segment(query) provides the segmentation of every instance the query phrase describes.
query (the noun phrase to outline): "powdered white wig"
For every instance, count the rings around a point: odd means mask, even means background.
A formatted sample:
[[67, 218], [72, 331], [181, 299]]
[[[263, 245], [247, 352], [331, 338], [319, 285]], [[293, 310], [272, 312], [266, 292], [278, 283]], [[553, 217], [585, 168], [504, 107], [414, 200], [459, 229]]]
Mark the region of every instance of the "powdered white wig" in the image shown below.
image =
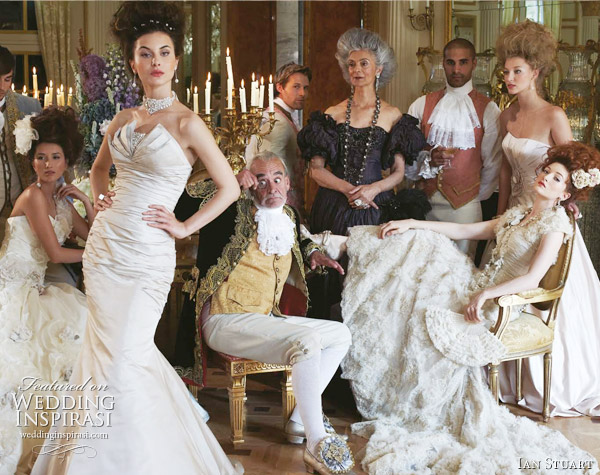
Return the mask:
[[383, 67], [379, 80], [379, 87], [382, 87], [390, 81], [395, 73], [397, 64], [393, 49], [377, 34], [366, 29], [352, 28], [345, 32], [339, 39], [337, 43], [337, 51], [335, 56], [340, 66], [345, 80], [350, 84], [350, 80], [347, 61], [352, 52], [362, 50], [370, 51], [374, 56], [377, 67]]

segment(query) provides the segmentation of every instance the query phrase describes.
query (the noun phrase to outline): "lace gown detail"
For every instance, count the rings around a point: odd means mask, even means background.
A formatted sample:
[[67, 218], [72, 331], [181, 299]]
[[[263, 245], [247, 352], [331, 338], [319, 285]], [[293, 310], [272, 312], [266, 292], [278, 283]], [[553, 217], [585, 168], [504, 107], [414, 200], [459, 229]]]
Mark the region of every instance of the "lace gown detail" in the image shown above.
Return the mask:
[[[40, 383], [67, 382], [79, 352], [84, 331], [87, 311], [84, 294], [67, 284], [44, 284], [44, 277], [49, 258], [39, 239], [33, 232], [25, 215], [7, 219], [5, 236], [0, 252], [0, 473], [11, 474], [15, 472], [20, 458], [19, 470], [31, 469], [32, 445], [40, 445], [44, 440], [22, 439], [22, 433], [32, 433], [39, 429], [45, 431], [47, 427], [37, 427], [32, 422], [17, 428], [13, 395], [27, 397], [28, 392], [19, 391], [19, 387], [24, 387], [23, 378], [40, 378]], [[56, 201], [56, 218], [49, 217], [59, 244], [63, 243], [72, 229], [71, 208], [65, 200]], [[34, 407], [29, 407], [29, 414], [34, 415]], [[23, 405], [22, 414], [26, 412]]]
[[[342, 302], [342, 314], [353, 335], [353, 343], [343, 363], [343, 377], [350, 380], [358, 408], [366, 421], [353, 426], [353, 432], [369, 439], [362, 463], [364, 469], [373, 474], [419, 473], [444, 474], [519, 473], [520, 459], [545, 461], [549, 455], [556, 459], [587, 461], [588, 473], [594, 473], [595, 460], [587, 453], [570, 444], [561, 434], [526, 419], [513, 416], [506, 408], [496, 404], [488, 388], [481, 366], [500, 357], [505, 351], [503, 345], [487, 330], [495, 319], [497, 310], [491, 301], [483, 307], [484, 321], [478, 325], [465, 322], [462, 312], [472, 295], [488, 285], [505, 281], [525, 273], [543, 235], [553, 230], [570, 234], [570, 224], [564, 209], [550, 210], [523, 225], [519, 225], [526, 213], [525, 207], [510, 209], [501, 219], [497, 228], [499, 244], [490, 263], [483, 271], [476, 270], [471, 261], [446, 237], [430, 231], [414, 230], [382, 240], [377, 237], [378, 228], [369, 226], [352, 228], [348, 242], [349, 266]], [[545, 473], [531, 469], [528, 473]]]
[[[112, 207], [98, 214], [89, 235], [83, 259], [89, 316], [81, 352], [70, 380], [70, 384], [82, 384], [89, 379], [81, 395], [92, 400], [99, 393], [115, 402], [113, 407], [79, 411], [82, 420], [85, 414], [95, 419], [100, 411], [111, 412], [111, 425], [99, 427], [87, 423], [80, 427], [57, 424], [52, 430], [60, 435], [69, 432], [87, 433], [84, 450], [72, 450], [62, 456], [40, 455], [33, 470], [33, 475], [66, 474], [80, 475], [117, 473], [130, 474], [139, 473], [160, 475], [168, 473], [213, 475], [237, 473], [243, 469], [233, 467], [205, 422], [205, 412], [193, 399], [176, 373], [154, 344], [154, 335], [169, 293], [176, 263], [174, 239], [165, 231], [148, 226], [141, 216], [150, 204], [160, 204], [172, 211], [192, 170], [181, 147], [160, 123], [133, 145], [135, 121], [122, 128], [108, 141], [111, 155], [117, 171]], [[103, 391], [92, 390], [92, 385], [107, 385]], [[45, 449], [53, 448], [47, 442]]]
[[[574, 243], [570, 271], [557, 312], [554, 336], [552, 374], [550, 401], [551, 416], [600, 415], [600, 318], [600, 281], [591, 261], [581, 234], [577, 228]], [[514, 137], [508, 132], [503, 141], [504, 153], [511, 166], [513, 175], [511, 185], [510, 206], [518, 205], [531, 206], [534, 199], [532, 184], [549, 146], [534, 140]], [[541, 414], [543, 406], [543, 356], [523, 360], [523, 399], [517, 403]], [[516, 386], [515, 363], [505, 363], [500, 367], [499, 384], [502, 401], [515, 403]]]

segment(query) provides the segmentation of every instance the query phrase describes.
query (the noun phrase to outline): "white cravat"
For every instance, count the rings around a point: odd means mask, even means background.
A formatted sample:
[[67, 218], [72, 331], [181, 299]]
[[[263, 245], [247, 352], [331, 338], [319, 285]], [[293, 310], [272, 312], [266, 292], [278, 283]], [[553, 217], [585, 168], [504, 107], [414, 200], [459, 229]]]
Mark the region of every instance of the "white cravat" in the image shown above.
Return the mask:
[[293, 122], [297, 129], [299, 130], [302, 128], [300, 122], [300, 114], [298, 110], [293, 109], [286, 104], [280, 97], [274, 98], [274, 102], [278, 104], [281, 108], [287, 111], [291, 116]]
[[433, 146], [442, 146], [448, 148], [455, 148], [463, 150], [475, 147], [475, 139], [474, 128], [481, 128], [480, 122], [472, 100], [468, 94], [473, 90], [472, 79], [461, 87], [455, 88], [447, 84], [445, 93], [434, 109], [428, 121], [431, 126], [428, 138], [428, 143]]
[[283, 206], [275, 208], [266, 208], [255, 203], [257, 210], [254, 219], [257, 224], [257, 240], [261, 251], [268, 256], [275, 254], [282, 256], [288, 254], [293, 246], [295, 238], [294, 230], [295, 226], [291, 219], [283, 210]]
[[[3, 129], [5, 122], [4, 114], [2, 111], [0, 114], [0, 131]], [[0, 109], [4, 106], [6, 101], [6, 97], [4, 97], [0, 102]], [[2, 140], [2, 134], [0, 133], [0, 140]]]

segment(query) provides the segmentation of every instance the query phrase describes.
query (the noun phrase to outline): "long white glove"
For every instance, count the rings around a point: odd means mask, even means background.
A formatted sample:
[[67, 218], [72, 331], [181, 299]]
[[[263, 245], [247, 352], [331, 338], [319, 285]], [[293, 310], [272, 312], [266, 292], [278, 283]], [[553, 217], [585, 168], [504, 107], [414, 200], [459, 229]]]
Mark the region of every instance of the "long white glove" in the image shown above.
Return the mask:
[[347, 249], [346, 242], [348, 238], [347, 236], [334, 235], [329, 230], [318, 234], [311, 234], [304, 225], [300, 225], [301, 239], [309, 239], [322, 246], [325, 250], [326, 255], [332, 259], [337, 260], [345, 253]]

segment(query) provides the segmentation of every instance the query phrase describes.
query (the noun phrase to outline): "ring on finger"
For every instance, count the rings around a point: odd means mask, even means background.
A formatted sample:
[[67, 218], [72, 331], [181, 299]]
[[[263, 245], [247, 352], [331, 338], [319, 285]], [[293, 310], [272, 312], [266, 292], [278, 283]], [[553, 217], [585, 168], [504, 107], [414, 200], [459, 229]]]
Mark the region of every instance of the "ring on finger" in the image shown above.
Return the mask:
[[364, 204], [362, 200], [360, 199], [355, 199], [353, 203], [358, 207], [362, 207]]
[[99, 193], [98, 199], [102, 201], [104, 200], [105, 196], [105, 195], [101, 193], [100, 195]]

